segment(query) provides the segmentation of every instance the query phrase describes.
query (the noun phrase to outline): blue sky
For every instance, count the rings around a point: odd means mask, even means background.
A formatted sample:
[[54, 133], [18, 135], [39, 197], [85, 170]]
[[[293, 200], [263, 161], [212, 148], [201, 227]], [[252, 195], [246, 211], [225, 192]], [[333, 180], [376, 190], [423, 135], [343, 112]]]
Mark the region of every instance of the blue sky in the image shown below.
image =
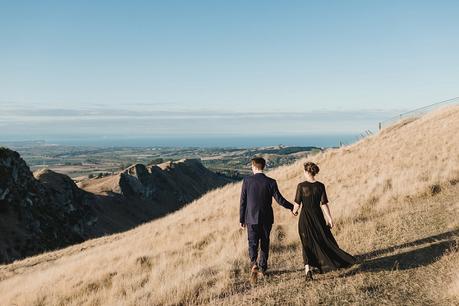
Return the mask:
[[[459, 78], [459, 7], [458, 1], [0, 1], [0, 126], [9, 138], [43, 138], [58, 133], [62, 136], [83, 133], [98, 135], [163, 134], [245, 134], [276, 133], [280, 134], [354, 132], [373, 127], [378, 121], [402, 111], [458, 96]], [[221, 113], [232, 118], [214, 120]]]

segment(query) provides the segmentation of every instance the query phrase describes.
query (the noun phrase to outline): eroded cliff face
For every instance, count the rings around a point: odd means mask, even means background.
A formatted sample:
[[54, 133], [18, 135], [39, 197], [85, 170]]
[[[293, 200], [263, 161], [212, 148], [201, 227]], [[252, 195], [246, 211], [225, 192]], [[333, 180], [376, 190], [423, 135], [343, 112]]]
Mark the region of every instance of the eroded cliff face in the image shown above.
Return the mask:
[[114, 187], [111, 191], [121, 194], [127, 197], [136, 197], [175, 207], [179, 207], [195, 199], [210, 190], [231, 182], [228, 178], [216, 174], [204, 167], [200, 161], [196, 159], [185, 159], [174, 162], [169, 162], [157, 165], [147, 166], [140, 164], [136, 164], [126, 169], [119, 174], [119, 184]]
[[67, 176], [45, 168], [32, 173], [26, 163], [17, 152], [4, 148], [0, 148], [0, 263], [5, 263], [46, 251], [62, 247], [96, 237], [126, 230], [171, 212], [196, 199], [208, 191], [231, 182], [228, 178], [214, 173], [203, 166], [199, 160], [189, 159], [149, 166], [136, 164], [116, 174], [98, 179], [92, 179], [78, 185]]
[[[4, 148], [0, 148], [0, 262], [6, 262], [81, 241], [84, 239], [85, 223], [90, 217], [89, 210], [85, 209], [82, 201], [73, 201], [73, 193], [78, 190], [63, 189], [59, 192], [52, 189], [50, 184], [41, 182], [34, 177], [26, 163], [17, 152]], [[45, 177], [61, 176], [56, 173], [47, 173]]]

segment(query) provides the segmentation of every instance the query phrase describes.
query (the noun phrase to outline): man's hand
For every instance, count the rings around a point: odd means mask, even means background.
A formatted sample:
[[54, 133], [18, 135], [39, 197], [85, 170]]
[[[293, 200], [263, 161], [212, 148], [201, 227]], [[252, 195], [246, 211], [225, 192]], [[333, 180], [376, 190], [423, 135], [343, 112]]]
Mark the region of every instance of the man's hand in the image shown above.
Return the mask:
[[240, 223], [240, 227], [241, 229], [245, 229], [245, 225], [246, 226], [244, 223]]
[[334, 224], [332, 219], [330, 218], [329, 217], [327, 224], [329, 227], [329, 228], [333, 228]]

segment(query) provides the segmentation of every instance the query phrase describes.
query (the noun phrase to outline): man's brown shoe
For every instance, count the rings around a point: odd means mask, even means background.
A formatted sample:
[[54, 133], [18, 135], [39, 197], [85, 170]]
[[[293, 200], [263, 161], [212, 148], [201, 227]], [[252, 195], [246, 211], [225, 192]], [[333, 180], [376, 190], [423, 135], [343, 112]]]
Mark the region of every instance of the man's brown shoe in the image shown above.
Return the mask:
[[255, 265], [251, 268], [251, 272], [250, 281], [252, 285], [256, 284], [257, 278], [259, 273], [259, 269], [257, 265]]

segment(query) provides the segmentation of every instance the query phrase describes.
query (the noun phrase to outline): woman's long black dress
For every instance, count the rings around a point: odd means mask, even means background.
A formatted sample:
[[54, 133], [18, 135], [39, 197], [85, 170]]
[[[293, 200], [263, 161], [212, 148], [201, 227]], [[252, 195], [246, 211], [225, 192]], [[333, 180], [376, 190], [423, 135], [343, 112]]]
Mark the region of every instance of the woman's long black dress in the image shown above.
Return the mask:
[[316, 267], [323, 273], [328, 271], [353, 265], [357, 261], [353, 256], [340, 249], [329, 228], [326, 223], [322, 210], [320, 206], [328, 203], [328, 200], [324, 184], [320, 182], [310, 182], [306, 181], [299, 184], [297, 188], [295, 202], [302, 205], [298, 226], [301, 241], [304, 264]]

